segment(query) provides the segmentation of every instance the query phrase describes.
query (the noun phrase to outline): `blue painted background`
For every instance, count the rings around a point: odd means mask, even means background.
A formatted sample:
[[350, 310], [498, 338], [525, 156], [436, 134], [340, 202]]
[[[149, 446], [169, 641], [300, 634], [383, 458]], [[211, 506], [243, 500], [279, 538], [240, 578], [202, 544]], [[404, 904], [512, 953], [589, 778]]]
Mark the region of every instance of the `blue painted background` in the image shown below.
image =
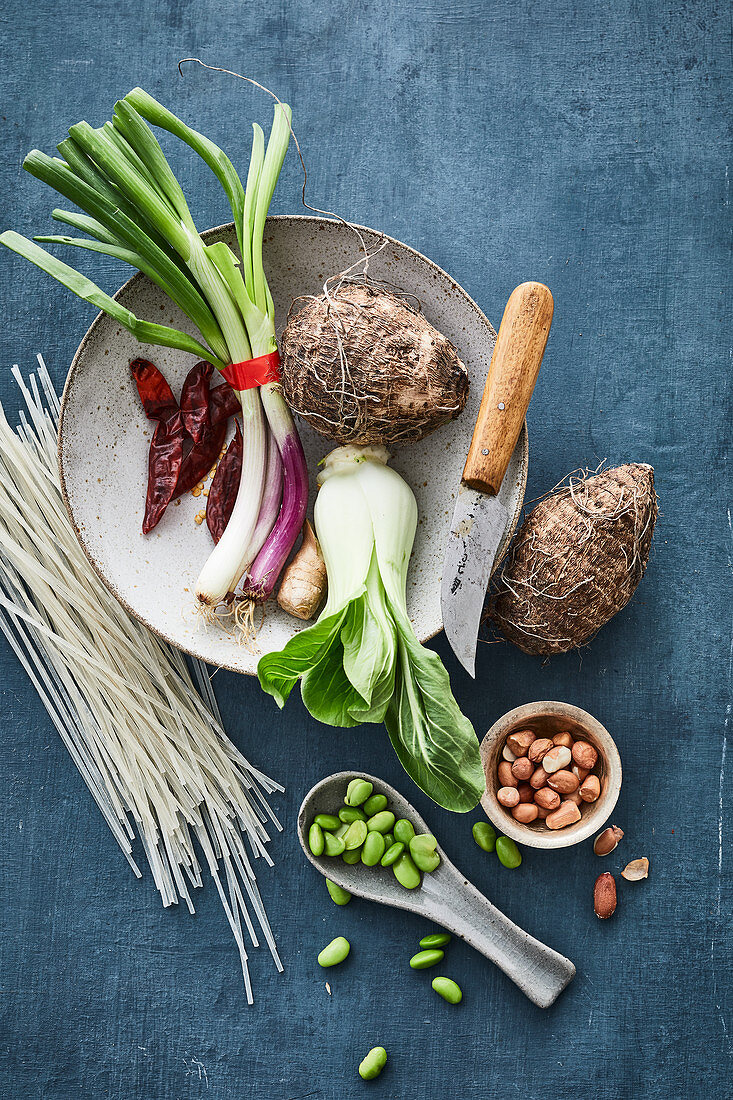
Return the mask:
[[[248, 756], [288, 786], [277, 805], [287, 829], [272, 845], [277, 867], [260, 880], [287, 969], [278, 977], [263, 949], [253, 955], [256, 1007], [246, 1008], [233, 944], [213, 887], [200, 893], [197, 916], [162, 909], [149, 877], [135, 882], [12, 655], [2, 650], [1, 944], [0, 1095], [16, 1098], [144, 1100], [338, 1098], [520, 1097], [532, 1100], [723, 1097], [730, 1084], [730, 786], [724, 757], [730, 682], [730, 520], [729, 516], [730, 248], [725, 122], [730, 40], [728, 5], [710, 0], [483, 0], [273, 1], [99, 0], [7, 0], [1, 18], [2, 225], [27, 232], [47, 232], [53, 195], [19, 169], [23, 154], [34, 145], [51, 151], [69, 124], [83, 117], [98, 126], [129, 87], [140, 83], [246, 163], [251, 118], [269, 121], [269, 105], [240, 83], [192, 69], [180, 80], [174, 63], [188, 53], [250, 73], [289, 100], [310, 171], [311, 201], [394, 235], [428, 254], [459, 280], [497, 324], [510, 289], [527, 277], [547, 281], [556, 299], [555, 321], [531, 412], [530, 501], [578, 466], [629, 460], [653, 463], [662, 507], [648, 572], [635, 598], [584, 653], [541, 663], [505, 646], [482, 646], [474, 685], [438, 639], [459, 699], [481, 734], [506, 709], [533, 699], [559, 697], [589, 709], [610, 728], [624, 757], [624, 786], [614, 820], [627, 831], [623, 846], [602, 865], [617, 872], [634, 856], [651, 858], [649, 881], [624, 885], [615, 919], [601, 925], [592, 914], [591, 889], [601, 866], [588, 844], [561, 854], [527, 853], [520, 871], [508, 872], [473, 846], [467, 819], [436, 810], [406, 781], [378, 727], [340, 733], [317, 727], [294, 697], [281, 717], [252, 681], [222, 673], [215, 679], [229, 732]], [[412, 796], [458, 864], [508, 915], [576, 961], [579, 976], [552, 1011], [540, 1011], [464, 944], [453, 944], [446, 967], [466, 991], [460, 1008], [447, 1007], [406, 963], [425, 924], [357, 901], [338, 911], [295, 846], [294, 815], [304, 791], [322, 775], [344, 766], [374, 770]], [[8, 369], [43, 352], [59, 385], [92, 313], [27, 265], [3, 253], [0, 396], [11, 410], [19, 403]], [[175, 150], [174, 160], [202, 226], [227, 220], [225, 204], [194, 157]], [[339, 932], [354, 944], [328, 998], [314, 955]], [[299, 211], [298, 164], [291, 153], [275, 198], [275, 212]], [[355, 1065], [376, 1042], [389, 1048], [389, 1068], [377, 1083], [361, 1083]], [[112, 290], [127, 276], [111, 262], [85, 266]]]

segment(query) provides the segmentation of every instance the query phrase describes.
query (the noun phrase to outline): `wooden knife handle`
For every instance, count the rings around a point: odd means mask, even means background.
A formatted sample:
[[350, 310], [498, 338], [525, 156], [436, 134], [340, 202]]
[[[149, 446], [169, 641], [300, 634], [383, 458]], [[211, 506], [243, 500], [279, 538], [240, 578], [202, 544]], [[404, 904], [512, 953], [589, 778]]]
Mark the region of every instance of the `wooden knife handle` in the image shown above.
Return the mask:
[[554, 309], [552, 294], [546, 286], [537, 282], [526, 282], [517, 287], [509, 298], [500, 326], [463, 475], [463, 481], [470, 487], [486, 493], [497, 494], [520, 434], [534, 388], [548, 337]]

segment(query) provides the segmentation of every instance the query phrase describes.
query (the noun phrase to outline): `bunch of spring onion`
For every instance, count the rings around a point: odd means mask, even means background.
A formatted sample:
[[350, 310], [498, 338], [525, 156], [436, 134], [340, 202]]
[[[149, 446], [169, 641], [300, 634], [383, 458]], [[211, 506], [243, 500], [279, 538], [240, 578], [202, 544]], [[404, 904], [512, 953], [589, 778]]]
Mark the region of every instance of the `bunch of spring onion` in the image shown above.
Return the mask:
[[[290, 107], [278, 101], [266, 148], [262, 130], [256, 123], [245, 189], [229, 158], [207, 138], [194, 131], [139, 87], [115, 104], [113, 120], [96, 129], [83, 121], [72, 126], [54, 158], [34, 149], [25, 159], [24, 168], [78, 206], [84, 213], [55, 209], [52, 216], [87, 236], [38, 236], [36, 241], [71, 245], [124, 260], [154, 281], [197, 327], [201, 340], [176, 329], [139, 319], [95, 284], [38, 245], [10, 230], [0, 235], [1, 242], [55, 278], [75, 294], [110, 315], [144, 343], [174, 347], [203, 358], [219, 369], [276, 351], [273, 302], [263, 268], [263, 237], [266, 215], [290, 139]], [[270, 595], [304, 521], [307, 499], [307, 473], [302, 446], [279, 384], [270, 383], [240, 392], [244, 434], [243, 474], [230, 522], [202, 570], [195, 589], [200, 606], [211, 614], [222, 601], [230, 602], [242, 577], [244, 599], [260, 603]], [[175, 134], [201, 156], [220, 181], [231, 206], [242, 263], [225, 242], [206, 245], [199, 234], [181, 188], [149, 123]]]
[[452, 695], [448, 673], [436, 653], [418, 644], [405, 606], [407, 573], [417, 524], [417, 506], [413, 492], [397, 472], [387, 466], [388, 453], [382, 446], [343, 446], [328, 454], [319, 477], [320, 490], [315, 504], [315, 524], [328, 576], [328, 599], [316, 624], [292, 636], [282, 651], [263, 655], [257, 667], [261, 685], [282, 707], [299, 678], [304, 705], [315, 718], [332, 726], [351, 727], [367, 722], [384, 722], [401, 764], [416, 784], [440, 806], [464, 813], [475, 806], [484, 790], [485, 780], [475, 731]]

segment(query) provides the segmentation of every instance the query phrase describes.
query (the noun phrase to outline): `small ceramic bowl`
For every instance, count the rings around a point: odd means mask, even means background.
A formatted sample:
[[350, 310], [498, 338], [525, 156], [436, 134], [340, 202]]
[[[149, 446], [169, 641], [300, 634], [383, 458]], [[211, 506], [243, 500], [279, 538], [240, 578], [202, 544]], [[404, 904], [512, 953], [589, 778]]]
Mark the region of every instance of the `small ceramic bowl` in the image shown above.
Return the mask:
[[[524, 705], [504, 714], [490, 729], [481, 743], [480, 749], [487, 784], [481, 803], [488, 817], [501, 832], [523, 845], [536, 848], [553, 849], [571, 846], [598, 832], [611, 815], [620, 793], [622, 773], [620, 757], [615, 744], [607, 730], [590, 713], [566, 703], [555, 701], [541, 701]], [[599, 757], [595, 770], [601, 781], [601, 794], [595, 802], [582, 805], [582, 818], [574, 824], [558, 830], [550, 830], [541, 820], [528, 825], [517, 822], [508, 810], [497, 801], [496, 793], [500, 786], [497, 771], [507, 736], [522, 729], [532, 730], [538, 736], [551, 736], [567, 730], [575, 739], [586, 740], [597, 749]]]

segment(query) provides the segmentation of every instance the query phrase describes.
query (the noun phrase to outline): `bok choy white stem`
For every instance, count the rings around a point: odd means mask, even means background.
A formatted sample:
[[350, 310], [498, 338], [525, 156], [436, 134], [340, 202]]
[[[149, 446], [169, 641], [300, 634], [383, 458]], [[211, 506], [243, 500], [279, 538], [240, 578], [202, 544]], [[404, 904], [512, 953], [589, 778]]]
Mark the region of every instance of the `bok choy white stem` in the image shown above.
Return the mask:
[[328, 456], [319, 479], [321, 487], [315, 506], [315, 524], [328, 575], [328, 600], [316, 624], [295, 635], [279, 653], [265, 654], [258, 663], [259, 682], [282, 707], [299, 678], [304, 703], [314, 717], [328, 725], [352, 727], [363, 722], [384, 722], [401, 763], [416, 784], [438, 804], [461, 813], [472, 809], [483, 792], [485, 783], [476, 734], [451, 693], [449, 677], [437, 654], [421, 646], [415, 637], [406, 608], [407, 571], [417, 524], [417, 506], [410, 487], [386, 463], [388, 456], [384, 448], [347, 446], [336, 449]]

